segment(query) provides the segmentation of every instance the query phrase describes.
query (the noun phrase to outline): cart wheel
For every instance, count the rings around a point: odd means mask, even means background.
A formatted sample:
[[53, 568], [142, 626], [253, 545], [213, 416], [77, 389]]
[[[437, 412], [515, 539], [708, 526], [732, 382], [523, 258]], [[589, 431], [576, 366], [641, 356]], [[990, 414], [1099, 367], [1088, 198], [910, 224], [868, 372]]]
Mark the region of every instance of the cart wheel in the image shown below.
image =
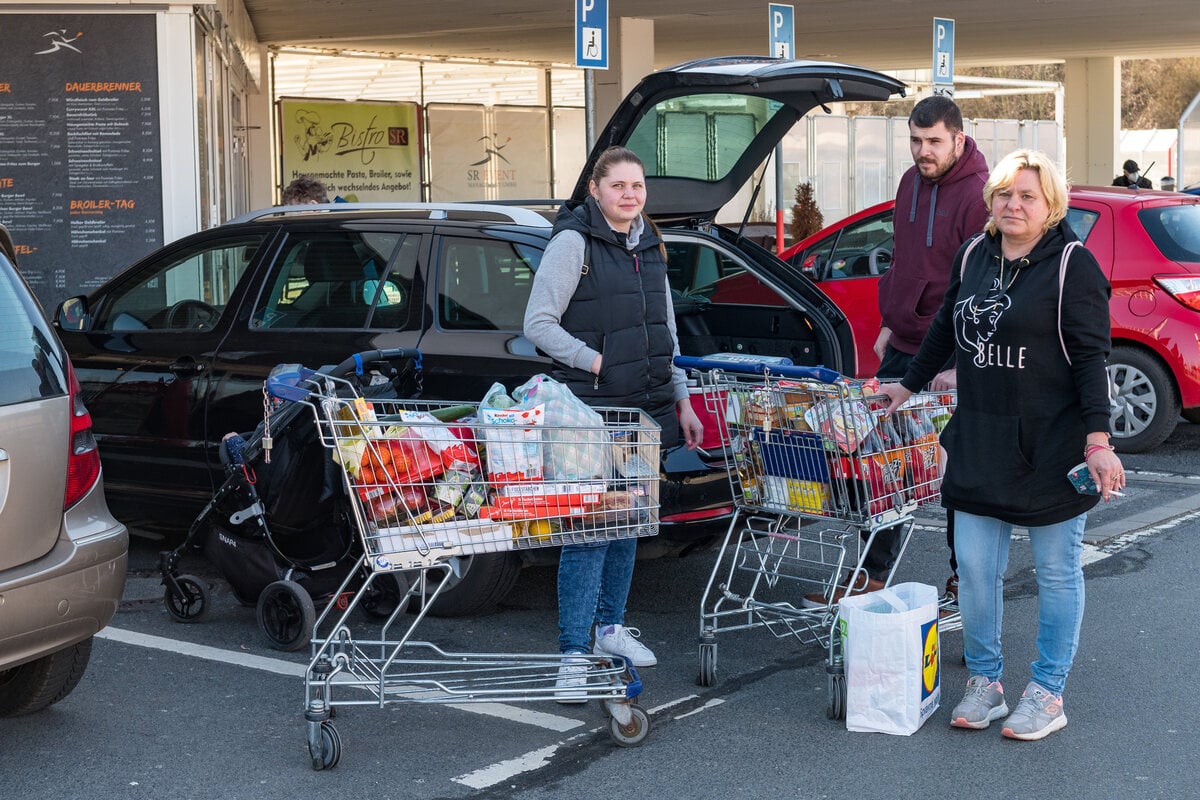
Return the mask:
[[409, 584], [406, 577], [403, 573], [398, 572], [385, 575], [377, 576], [358, 605], [368, 617], [381, 620], [389, 618], [408, 592]]
[[630, 747], [640, 744], [648, 735], [650, 727], [650, 720], [646, 711], [639, 705], [631, 703], [629, 707], [632, 715], [631, 721], [627, 725], [623, 725], [614, 717], [610, 718], [610, 734], [615, 743], [621, 746]]
[[310, 743], [310, 753], [313, 769], [317, 771], [334, 768], [340, 760], [341, 750], [340, 736], [332, 723], [325, 721], [320, 724], [321, 746], [319, 754]]
[[828, 705], [826, 710], [827, 718], [834, 720], [841, 720], [845, 718], [847, 690], [845, 673], [829, 671], [827, 676], [828, 692]]
[[699, 669], [698, 684], [703, 687], [710, 687], [716, 684], [716, 673], [717, 647], [715, 642], [707, 642], [702, 640], [699, 646]]
[[170, 616], [178, 622], [189, 623], [200, 620], [208, 611], [210, 598], [207, 586], [197, 577], [190, 575], [180, 575], [175, 579], [179, 589], [179, 594], [168, 583], [164, 595], [164, 603]]
[[312, 599], [300, 585], [291, 580], [281, 580], [268, 585], [258, 599], [257, 608], [258, 623], [276, 650], [297, 651], [310, 641], [316, 618], [315, 608]]

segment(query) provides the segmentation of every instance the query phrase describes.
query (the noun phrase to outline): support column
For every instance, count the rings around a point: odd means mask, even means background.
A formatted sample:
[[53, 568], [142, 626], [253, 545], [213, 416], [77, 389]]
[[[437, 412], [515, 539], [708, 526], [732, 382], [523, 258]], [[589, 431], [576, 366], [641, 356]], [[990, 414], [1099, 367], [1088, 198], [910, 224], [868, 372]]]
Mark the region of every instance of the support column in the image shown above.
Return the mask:
[[609, 54], [609, 70], [594, 70], [595, 90], [595, 101], [594, 116], [597, 134], [607, 123], [621, 101], [643, 77], [654, 70], [654, 20], [622, 17], [610, 29]]
[[1064, 125], [1067, 173], [1070, 181], [1078, 185], [1109, 185], [1120, 169], [1120, 153], [1119, 144], [1121, 113], [1120, 90], [1120, 59], [1105, 57], [1101, 58], [1069, 59], [1065, 62], [1064, 76], [1065, 96]]
[[263, 74], [256, 90], [252, 89], [247, 92], [245, 113], [247, 129], [248, 152], [252, 154], [249, 163], [249, 205], [251, 210], [272, 206], [278, 201], [275, 190], [278, 180], [278, 168], [279, 158], [276, 147], [276, 139], [273, 133], [274, 127], [272, 96], [273, 92], [273, 69], [265, 46], [260, 46], [261, 62], [264, 66]]

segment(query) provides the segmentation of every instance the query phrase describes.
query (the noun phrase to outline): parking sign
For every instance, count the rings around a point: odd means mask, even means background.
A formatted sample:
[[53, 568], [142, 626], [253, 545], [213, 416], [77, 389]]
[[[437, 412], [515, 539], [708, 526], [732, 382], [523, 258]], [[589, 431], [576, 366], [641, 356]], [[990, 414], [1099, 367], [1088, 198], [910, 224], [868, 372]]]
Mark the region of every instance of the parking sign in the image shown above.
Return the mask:
[[769, 7], [770, 53], [774, 58], [795, 59], [794, 27], [794, 6], [790, 5], [771, 3]]
[[943, 18], [934, 18], [933, 33], [933, 93], [953, 97], [954, 91], [953, 71], [954, 53], [954, 20]]
[[608, 69], [608, 42], [607, 38], [608, 18], [608, 0], [575, 0], [576, 42], [576, 66], [595, 69]]

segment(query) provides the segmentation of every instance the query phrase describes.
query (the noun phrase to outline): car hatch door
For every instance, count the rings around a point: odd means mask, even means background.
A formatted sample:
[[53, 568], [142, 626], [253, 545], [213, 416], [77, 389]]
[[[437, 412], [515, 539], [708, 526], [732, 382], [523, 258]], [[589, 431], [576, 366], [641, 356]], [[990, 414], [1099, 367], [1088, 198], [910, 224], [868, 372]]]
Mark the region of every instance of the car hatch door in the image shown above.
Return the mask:
[[581, 202], [587, 197], [588, 181], [602, 150], [620, 144], [634, 151], [645, 163], [647, 191], [646, 213], [657, 219], [713, 219], [718, 210], [732, 200], [797, 121], [813, 108], [834, 102], [886, 100], [894, 94], [904, 95], [905, 85], [895, 78], [865, 68], [827, 62], [779, 60], [763, 56], [711, 58], [684, 63], [648, 74], [625, 98], [597, 139], [571, 197], [574, 202]]

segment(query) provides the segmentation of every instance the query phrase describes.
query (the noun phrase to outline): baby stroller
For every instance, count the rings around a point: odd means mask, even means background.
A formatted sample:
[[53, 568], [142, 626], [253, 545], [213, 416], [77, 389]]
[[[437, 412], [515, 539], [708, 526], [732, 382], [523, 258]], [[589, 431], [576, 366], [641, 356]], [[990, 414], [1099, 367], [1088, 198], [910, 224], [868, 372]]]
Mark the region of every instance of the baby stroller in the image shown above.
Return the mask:
[[[241, 604], [256, 607], [258, 624], [274, 648], [293, 652], [309, 643], [318, 608], [332, 602], [344, 609], [363, 581], [353, 581], [346, 592], [337, 593], [349, 570], [361, 569], [361, 544], [351, 519], [344, 484], [327, 448], [322, 445], [313, 415], [300, 403], [277, 401], [266, 418], [251, 435], [227, 434], [219, 449], [227, 478], [194, 522], [180, 547], [160, 553], [160, 570], [164, 587], [164, 603], [172, 619], [187, 623], [199, 621], [210, 608], [209, 588], [201, 578], [179, 572], [178, 565], [185, 552], [202, 552], [224, 578]], [[420, 354], [411, 349], [361, 353], [334, 367], [321, 368], [320, 374], [349, 379], [365, 397], [416, 397], [420, 391]], [[388, 617], [409, 589], [402, 572], [391, 581], [373, 581], [358, 605], [373, 616]], [[276, 371], [296, 370], [295, 365], [281, 365]]]

